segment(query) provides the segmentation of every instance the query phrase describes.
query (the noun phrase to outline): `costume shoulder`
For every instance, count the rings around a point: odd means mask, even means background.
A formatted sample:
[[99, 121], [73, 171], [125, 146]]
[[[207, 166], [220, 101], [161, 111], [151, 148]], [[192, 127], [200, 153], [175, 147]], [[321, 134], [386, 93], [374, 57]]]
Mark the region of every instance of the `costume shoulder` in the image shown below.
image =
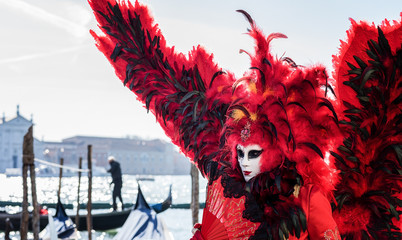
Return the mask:
[[402, 116], [401, 112], [402, 62], [402, 21], [384, 21], [380, 26], [352, 20], [352, 25], [348, 32], [348, 38], [346, 42], [342, 42], [339, 55], [334, 56], [334, 73], [337, 83], [338, 95], [341, 101], [340, 124], [345, 135], [344, 141], [335, 152], [331, 152], [335, 158], [337, 167], [340, 171], [341, 181], [337, 187], [335, 195], [338, 204], [335, 210], [334, 215], [343, 238], [350, 239], [401, 239], [402, 187], [402, 145], [401, 128]]
[[310, 239], [329, 239], [340, 240], [338, 228], [336, 223], [332, 216], [332, 212], [331, 205], [327, 197], [322, 193], [318, 187], [312, 184], [309, 184], [302, 187], [301, 188], [299, 196], [300, 197], [301, 205], [306, 215], [307, 223], [307, 232]]
[[200, 46], [196, 47], [186, 56], [175, 51], [174, 47], [167, 46], [165, 39], [146, 6], [141, 5], [137, 0], [133, 6], [130, 2], [110, 0], [89, 0], [103, 35], [99, 35], [91, 31], [98, 48], [106, 57], [115, 69], [116, 74], [126, 87], [130, 89], [145, 106], [147, 110], [152, 112], [168, 137], [191, 159], [202, 169], [204, 163], [214, 158], [219, 145], [219, 136], [225, 119], [225, 115], [230, 99], [231, 86], [233, 82], [233, 75], [225, 73], [213, 62], [213, 57]]

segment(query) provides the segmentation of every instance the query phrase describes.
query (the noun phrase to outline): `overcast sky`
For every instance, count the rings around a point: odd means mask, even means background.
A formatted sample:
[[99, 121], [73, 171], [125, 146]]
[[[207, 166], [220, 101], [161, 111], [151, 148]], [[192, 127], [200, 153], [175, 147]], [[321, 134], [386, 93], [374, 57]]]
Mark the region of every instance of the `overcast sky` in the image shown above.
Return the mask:
[[[115, 76], [112, 68], [103, 55], [97, 50], [88, 29], [93, 29], [99, 32], [92, 13], [86, 0], [0, 0], [0, 117], [4, 113], [7, 119], [15, 117], [18, 103], [22, 115], [29, 119], [32, 113], [35, 125], [34, 132], [35, 137], [48, 141], [59, 141], [64, 138], [79, 135], [121, 137], [133, 135], [149, 139], [158, 138], [168, 140], [152, 115], [148, 114], [132, 93]], [[235, 73], [239, 77], [249, 66], [249, 60], [245, 54], [239, 54], [239, 49], [253, 50], [253, 42], [245, 33], [248, 26], [247, 21], [235, 10], [240, 9], [246, 10], [265, 33], [280, 32], [287, 35], [288, 39], [275, 40], [273, 44], [274, 53], [278, 55], [285, 53], [299, 64], [306, 65], [321, 63], [332, 69], [331, 56], [337, 53], [340, 39], [345, 39], [347, 30], [350, 24], [349, 17], [358, 20], [366, 20], [378, 24], [385, 18], [392, 20], [401, 20], [402, 1], [374, 1], [370, 0], [358, 1], [239, 1], [222, 1], [148, 0], [143, 2], [149, 6], [170, 46], [175, 45], [177, 50], [186, 53], [195, 45], [202, 44], [209, 52], [214, 53], [216, 62], [224, 69]]]

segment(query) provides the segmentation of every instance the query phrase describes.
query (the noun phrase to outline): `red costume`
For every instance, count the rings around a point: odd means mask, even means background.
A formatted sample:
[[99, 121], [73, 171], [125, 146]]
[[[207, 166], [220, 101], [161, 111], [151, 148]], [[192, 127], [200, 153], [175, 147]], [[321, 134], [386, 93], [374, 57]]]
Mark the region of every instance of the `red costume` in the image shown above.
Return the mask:
[[[303, 209], [306, 215], [307, 225], [307, 231], [303, 232], [299, 239], [316, 239], [335, 240], [340, 239], [338, 228], [332, 216], [332, 210], [327, 198], [317, 188], [312, 185], [308, 185], [301, 188], [299, 197], [301, 200], [302, 209]], [[292, 237], [289, 239], [298, 239], [296, 238]]]
[[[339, 233], [337, 226], [332, 216], [332, 209], [326, 197], [313, 185], [302, 186], [298, 195], [302, 208], [306, 216], [307, 230], [301, 233], [300, 237], [298, 238], [294, 236], [289, 236], [289, 240], [296, 239], [317, 239], [334, 240], [341, 239]], [[193, 232], [194, 234], [192, 240], [219, 239], [235, 239], [239, 236], [234, 236], [229, 234], [226, 229], [233, 229], [224, 221], [219, 221], [214, 214], [207, 210], [204, 209], [203, 224], [197, 224], [194, 228]], [[240, 214], [244, 209], [233, 207], [237, 205], [232, 203], [226, 211], [230, 211], [236, 214]], [[243, 228], [246, 231], [254, 232], [258, 228], [258, 224], [249, 224]], [[237, 229], [236, 233], [242, 233], [242, 231]], [[204, 219], [208, 219], [209, 220], [204, 223]], [[207, 203], [211, 202], [209, 197]], [[220, 206], [224, 206], [224, 204], [219, 204]], [[240, 215], [238, 219], [241, 219]]]
[[[238, 80], [233, 74], [224, 72], [213, 61], [212, 56], [199, 46], [195, 48], [186, 56], [167, 46], [164, 38], [145, 6], [110, 0], [89, 0], [104, 35], [100, 36], [92, 32], [98, 47], [110, 61], [120, 79], [155, 116], [167, 135], [209, 180], [207, 197], [202, 224], [197, 225], [193, 239], [340, 239], [340, 234], [348, 239], [398, 239], [401, 233], [398, 224], [402, 204], [400, 199], [402, 163], [401, 144], [401, 87], [402, 77], [401, 24], [396, 22], [392, 25], [386, 22], [378, 30], [372, 26], [353, 22], [347, 43], [343, 43], [339, 56], [335, 57], [335, 81], [330, 80], [324, 66], [319, 65], [308, 67], [299, 66], [287, 57], [278, 58], [270, 53], [270, 41], [287, 36], [277, 33], [265, 36], [247, 12], [239, 10], [252, 25], [248, 33], [256, 42], [255, 53], [241, 52], [250, 56], [251, 68]], [[249, 159], [259, 159], [258, 174], [246, 181], [249, 171], [243, 170], [240, 161], [245, 153]], [[362, 221], [348, 226], [343, 223], [350, 221], [349, 216]], [[354, 33], [361, 33], [364, 37], [355, 38]], [[250, 146], [256, 146], [255, 150], [245, 150]]]

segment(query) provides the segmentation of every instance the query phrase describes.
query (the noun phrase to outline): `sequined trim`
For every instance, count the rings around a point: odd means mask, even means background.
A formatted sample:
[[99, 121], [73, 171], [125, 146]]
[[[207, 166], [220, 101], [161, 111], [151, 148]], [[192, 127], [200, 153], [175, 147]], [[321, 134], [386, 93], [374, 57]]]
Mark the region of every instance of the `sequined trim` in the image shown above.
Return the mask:
[[337, 227], [334, 228], [336, 229], [329, 229], [325, 231], [324, 236], [325, 240], [340, 240], [339, 236], [339, 232]]
[[250, 136], [251, 132], [250, 128], [251, 126], [250, 122], [247, 122], [243, 129], [241, 131], [241, 135], [240, 133], [242, 141], [245, 142]]

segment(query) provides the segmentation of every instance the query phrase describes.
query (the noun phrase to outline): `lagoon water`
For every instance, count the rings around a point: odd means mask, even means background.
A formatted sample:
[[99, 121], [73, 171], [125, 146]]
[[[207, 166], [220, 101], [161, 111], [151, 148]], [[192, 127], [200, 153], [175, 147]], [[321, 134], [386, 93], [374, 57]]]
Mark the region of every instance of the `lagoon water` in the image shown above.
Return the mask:
[[[161, 202], [167, 197], [170, 185], [172, 185], [172, 190], [173, 204], [186, 203], [190, 203], [191, 199], [191, 179], [189, 175], [180, 175], [176, 176], [171, 175], [143, 176], [140, 177], [152, 178], [154, 181], [144, 180], [139, 180], [142, 192], [149, 204]], [[192, 222], [191, 211], [188, 209], [169, 209], [159, 214], [175, 239], [189, 239], [191, 236]], [[7, 177], [3, 174], [0, 174], [0, 201], [5, 201], [22, 202], [22, 177]], [[57, 198], [58, 184], [59, 180], [58, 177], [36, 177], [37, 191], [37, 195], [39, 203], [57, 203]], [[92, 202], [111, 203], [112, 189], [110, 185], [111, 177], [107, 176], [101, 177], [93, 177], [92, 192]], [[66, 177], [62, 179], [61, 190], [61, 201], [65, 204], [70, 203], [75, 204], [77, 201], [78, 181], [78, 177]], [[137, 180], [140, 176], [130, 175], [123, 175], [123, 184], [122, 195], [124, 203], [135, 203], [138, 189], [137, 184]], [[81, 179], [80, 203], [85, 203], [87, 199], [88, 184], [87, 177], [83, 176]], [[107, 232], [93, 232], [93, 239], [103, 240], [113, 239], [113, 231]], [[205, 198], [207, 180], [200, 176], [200, 202], [204, 202]], [[20, 210], [19, 207], [7, 207], [6, 210], [10, 212], [16, 212]], [[81, 239], [87, 239], [87, 232], [80, 232]], [[18, 232], [13, 232], [12, 239], [19, 239]], [[66, 210], [68, 214], [75, 214], [75, 210]], [[110, 208], [105, 210], [94, 210], [94, 212], [101, 211], [111, 211]], [[4, 233], [0, 233], [0, 239], [4, 239]], [[201, 221], [202, 215], [202, 209], [200, 212], [199, 221]], [[29, 203], [31, 201], [29, 192]]]

